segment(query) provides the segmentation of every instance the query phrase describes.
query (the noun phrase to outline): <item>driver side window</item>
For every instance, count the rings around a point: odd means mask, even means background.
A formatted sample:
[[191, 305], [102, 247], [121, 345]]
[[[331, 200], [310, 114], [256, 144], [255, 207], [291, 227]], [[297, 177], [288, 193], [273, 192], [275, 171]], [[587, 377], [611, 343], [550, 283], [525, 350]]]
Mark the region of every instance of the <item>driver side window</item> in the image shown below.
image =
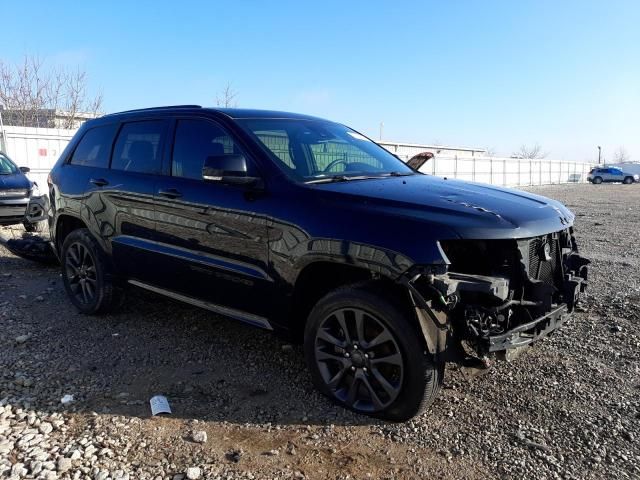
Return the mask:
[[202, 180], [202, 172], [205, 160], [211, 156], [239, 154], [243, 153], [230, 135], [215, 123], [202, 119], [182, 119], [177, 121], [172, 157], [171, 176]]

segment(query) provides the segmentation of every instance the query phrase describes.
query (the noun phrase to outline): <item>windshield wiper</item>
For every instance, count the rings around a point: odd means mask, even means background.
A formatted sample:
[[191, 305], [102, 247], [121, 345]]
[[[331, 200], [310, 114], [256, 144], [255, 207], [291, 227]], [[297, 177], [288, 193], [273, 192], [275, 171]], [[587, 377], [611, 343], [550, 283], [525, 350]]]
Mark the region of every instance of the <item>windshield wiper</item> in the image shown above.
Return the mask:
[[319, 183], [326, 183], [337, 182], [348, 181], [359, 177], [351, 177], [343, 175], [333, 175], [304, 181], [308, 184]]
[[404, 176], [410, 176], [416, 174], [413, 172], [403, 172], [393, 171], [382, 175], [385, 176], [391, 176], [395, 177]]

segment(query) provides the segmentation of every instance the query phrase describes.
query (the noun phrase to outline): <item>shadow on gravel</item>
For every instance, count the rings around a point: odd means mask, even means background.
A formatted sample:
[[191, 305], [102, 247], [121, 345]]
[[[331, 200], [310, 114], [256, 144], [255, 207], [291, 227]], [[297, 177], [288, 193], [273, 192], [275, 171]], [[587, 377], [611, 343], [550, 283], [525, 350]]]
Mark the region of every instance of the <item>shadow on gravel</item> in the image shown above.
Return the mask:
[[[0, 341], [0, 365], [8, 374], [0, 378], [0, 397], [50, 411], [72, 410], [142, 417], [150, 416], [149, 398], [157, 394], [167, 395], [174, 417], [235, 423], [312, 424], [366, 425], [380, 422], [347, 411], [331, 403], [315, 391], [305, 366], [301, 346], [289, 344], [272, 334], [136, 289], [129, 290], [124, 304], [116, 313], [100, 317], [85, 316], [77, 313], [66, 297], [57, 267], [45, 266], [3, 254], [0, 246], [0, 271], [4, 277], [0, 297], [0, 327], [4, 332]], [[74, 401], [64, 407], [60, 402], [63, 395], [74, 395]], [[29, 336], [25, 342], [17, 340], [22, 334]]]

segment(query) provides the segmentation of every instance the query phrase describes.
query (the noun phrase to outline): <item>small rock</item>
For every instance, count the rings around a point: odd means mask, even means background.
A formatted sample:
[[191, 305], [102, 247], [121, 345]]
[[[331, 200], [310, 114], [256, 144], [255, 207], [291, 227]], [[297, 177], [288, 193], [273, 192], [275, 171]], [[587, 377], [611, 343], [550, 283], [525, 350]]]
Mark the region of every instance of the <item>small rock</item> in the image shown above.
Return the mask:
[[192, 480], [197, 480], [201, 475], [201, 469], [198, 467], [189, 467], [186, 471], [186, 475], [187, 479]]
[[293, 346], [290, 344], [283, 344], [281, 348], [283, 352], [288, 353], [293, 351]]
[[202, 430], [198, 430], [200, 431], [193, 431], [191, 437], [193, 442], [202, 444], [206, 443], [208, 438], [207, 436], [207, 432]]
[[610, 327], [610, 331], [613, 333], [617, 333], [622, 331], [622, 327], [619, 325], [615, 324]]
[[70, 458], [60, 457], [57, 462], [57, 471], [62, 473], [66, 472], [72, 468], [72, 461]]
[[279, 455], [280, 451], [276, 449], [272, 449], [272, 450], [267, 451], [262, 455], [271, 456], [275, 456]]
[[51, 423], [46, 422], [42, 422], [39, 427], [39, 431], [43, 434], [46, 435], [52, 432], [53, 431], [53, 427]]
[[15, 338], [15, 342], [18, 344], [23, 344], [29, 340], [30, 339], [30, 335], [26, 334], [25, 335], [21, 335]]
[[35, 301], [41, 302], [44, 301], [44, 297], [40, 295], [35, 297]]

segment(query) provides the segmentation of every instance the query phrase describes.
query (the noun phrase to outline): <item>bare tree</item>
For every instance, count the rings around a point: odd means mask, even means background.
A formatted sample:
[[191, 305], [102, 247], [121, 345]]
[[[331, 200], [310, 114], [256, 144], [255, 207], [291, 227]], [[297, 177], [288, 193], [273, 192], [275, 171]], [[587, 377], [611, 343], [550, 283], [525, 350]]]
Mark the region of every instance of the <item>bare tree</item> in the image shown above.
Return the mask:
[[[79, 69], [71, 70], [56, 66], [47, 67], [41, 59], [35, 56], [25, 56], [21, 63], [11, 64], [0, 60], [0, 103], [9, 119], [14, 125], [23, 126], [75, 128], [82, 112], [98, 116], [102, 103], [102, 94], [89, 95], [87, 87], [88, 73]], [[62, 124], [54, 123], [57, 114]]]
[[495, 147], [487, 147], [485, 150], [485, 155], [492, 158], [496, 156], [496, 151]]
[[541, 159], [545, 158], [548, 154], [547, 152], [543, 152], [542, 148], [537, 142], [532, 146], [522, 145], [519, 150], [513, 153], [512, 156], [517, 158], [530, 159]]
[[224, 89], [220, 93], [216, 95], [216, 105], [220, 107], [229, 108], [234, 108], [238, 106], [236, 99], [238, 92], [233, 89], [231, 83], [227, 83]]
[[616, 163], [621, 163], [628, 162], [630, 159], [629, 155], [625, 147], [621, 146], [615, 151], [614, 155], [614, 159]]

